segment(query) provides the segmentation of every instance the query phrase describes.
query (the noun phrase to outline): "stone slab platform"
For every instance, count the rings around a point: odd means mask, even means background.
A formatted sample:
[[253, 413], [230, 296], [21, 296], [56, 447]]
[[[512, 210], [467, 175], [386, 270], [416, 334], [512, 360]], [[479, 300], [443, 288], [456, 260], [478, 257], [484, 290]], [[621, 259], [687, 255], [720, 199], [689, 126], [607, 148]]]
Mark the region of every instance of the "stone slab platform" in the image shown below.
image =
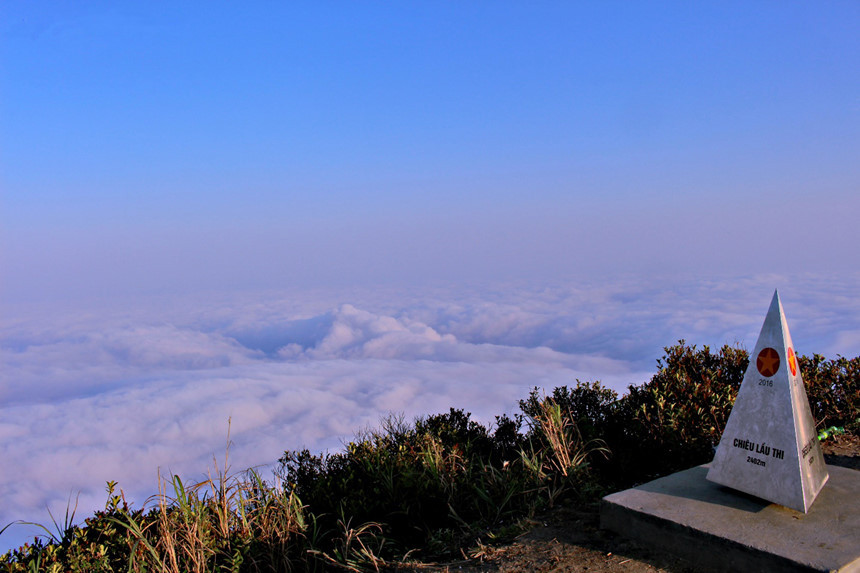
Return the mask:
[[758, 499], [706, 480], [709, 463], [667, 476], [637, 487], [607, 496], [601, 501], [600, 526], [652, 546], [670, 551], [700, 568], [714, 571], [821, 572], [860, 573], [860, 471], [829, 465], [830, 478], [806, 514]]

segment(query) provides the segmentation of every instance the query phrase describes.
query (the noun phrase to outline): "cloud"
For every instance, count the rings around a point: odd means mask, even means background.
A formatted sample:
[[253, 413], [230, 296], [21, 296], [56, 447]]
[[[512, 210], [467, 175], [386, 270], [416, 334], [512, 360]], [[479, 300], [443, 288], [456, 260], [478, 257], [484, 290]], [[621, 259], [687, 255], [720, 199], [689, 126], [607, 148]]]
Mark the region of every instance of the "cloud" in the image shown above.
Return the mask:
[[[858, 355], [860, 304], [852, 295], [860, 284], [858, 275], [832, 278], [768, 276], [715, 280], [658, 278], [534, 286], [528, 284], [432, 286], [409, 290], [366, 289], [198, 295], [193, 300], [167, 297], [114, 306], [104, 303], [89, 309], [7, 308], [0, 336], [0, 477], [0, 525], [16, 519], [47, 522], [46, 505], [57, 515], [80, 492], [79, 518], [105, 504], [104, 482], [116, 479], [138, 506], [155, 491], [157, 471], [201, 479], [214, 458], [224, 458], [229, 420], [233, 469], [273, 463], [287, 448], [334, 449], [361, 427], [373, 426], [388, 412], [404, 412], [409, 418], [460, 406], [487, 423], [497, 414], [516, 411], [516, 403], [536, 386], [548, 389], [579, 380], [600, 380], [619, 391], [649, 379], [664, 347], [682, 337], [695, 344], [754, 343], [774, 287], [780, 287], [794, 341], [801, 353]], [[17, 545], [35, 532], [18, 525], [4, 532], [1, 546]]]
[[104, 325], [93, 324], [83, 328], [66, 325], [55, 325], [49, 330], [26, 332], [22, 326], [7, 332], [0, 347], [3, 370], [0, 400], [7, 402], [35, 398], [42, 400], [83, 395], [157, 373], [224, 368], [251, 361], [259, 353], [217, 333], [206, 333], [167, 324], [114, 326], [109, 323]]

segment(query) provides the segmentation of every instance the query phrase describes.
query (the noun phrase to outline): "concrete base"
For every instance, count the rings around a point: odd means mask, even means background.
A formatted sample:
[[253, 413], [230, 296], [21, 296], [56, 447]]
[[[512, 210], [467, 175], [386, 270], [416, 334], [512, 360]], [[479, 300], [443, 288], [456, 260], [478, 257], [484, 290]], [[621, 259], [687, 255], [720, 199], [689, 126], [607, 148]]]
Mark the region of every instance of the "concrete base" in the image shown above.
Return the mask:
[[601, 527], [673, 553], [701, 568], [717, 571], [773, 571], [860, 572], [860, 472], [829, 465], [830, 478], [806, 514], [758, 499], [706, 480], [709, 464], [667, 476], [637, 487], [607, 496], [602, 501], [600, 515]]

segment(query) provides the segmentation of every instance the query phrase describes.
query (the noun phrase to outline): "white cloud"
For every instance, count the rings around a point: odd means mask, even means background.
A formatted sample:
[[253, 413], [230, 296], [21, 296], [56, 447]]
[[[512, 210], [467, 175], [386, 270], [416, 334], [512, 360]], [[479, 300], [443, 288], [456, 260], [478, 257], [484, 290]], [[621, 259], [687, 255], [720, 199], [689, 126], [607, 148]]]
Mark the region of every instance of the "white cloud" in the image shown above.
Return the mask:
[[249, 362], [259, 353], [243, 347], [233, 340], [216, 333], [207, 333], [165, 324], [153, 325], [114, 325], [109, 322], [103, 325], [91, 324], [83, 328], [70, 325], [59, 325], [49, 331], [28, 333], [20, 326], [5, 333], [1, 347], [3, 371], [0, 398], [5, 402], [35, 397], [41, 400], [85, 394], [134, 379], [138, 376], [162, 372], [222, 368]]

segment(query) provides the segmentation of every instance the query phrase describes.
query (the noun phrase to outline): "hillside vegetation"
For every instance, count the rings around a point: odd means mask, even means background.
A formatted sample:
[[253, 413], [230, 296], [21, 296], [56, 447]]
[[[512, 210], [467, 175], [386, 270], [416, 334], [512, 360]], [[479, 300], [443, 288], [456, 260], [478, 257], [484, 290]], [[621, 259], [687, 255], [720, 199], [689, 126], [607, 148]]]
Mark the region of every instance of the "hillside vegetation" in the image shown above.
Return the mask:
[[[462, 548], [515, 536], [533, 513], [560, 504], [585, 504], [603, 494], [711, 460], [749, 360], [745, 350], [726, 346], [716, 353], [680, 342], [666, 350], [652, 379], [621, 396], [594, 381], [556, 388], [547, 396], [537, 388], [519, 403], [520, 413], [510, 417], [501, 414], [490, 427], [472, 420], [469, 413], [456, 409], [408, 422], [394, 415], [382, 421], [379, 429], [360, 433], [342, 451], [329, 455], [307, 451], [285, 451], [274, 476], [267, 479], [252, 470], [231, 474], [227, 460], [204, 483], [186, 484], [176, 475], [160, 480], [158, 494], [136, 509], [114, 482], [108, 482], [106, 507], [79, 525], [72, 525], [73, 515], [45, 530], [45, 536], [0, 556], [0, 571], [17, 572], [146, 572], [379, 570], [459, 554]], [[798, 360], [818, 429], [836, 427], [855, 434], [860, 430], [860, 357], [828, 359], [818, 355]]]

